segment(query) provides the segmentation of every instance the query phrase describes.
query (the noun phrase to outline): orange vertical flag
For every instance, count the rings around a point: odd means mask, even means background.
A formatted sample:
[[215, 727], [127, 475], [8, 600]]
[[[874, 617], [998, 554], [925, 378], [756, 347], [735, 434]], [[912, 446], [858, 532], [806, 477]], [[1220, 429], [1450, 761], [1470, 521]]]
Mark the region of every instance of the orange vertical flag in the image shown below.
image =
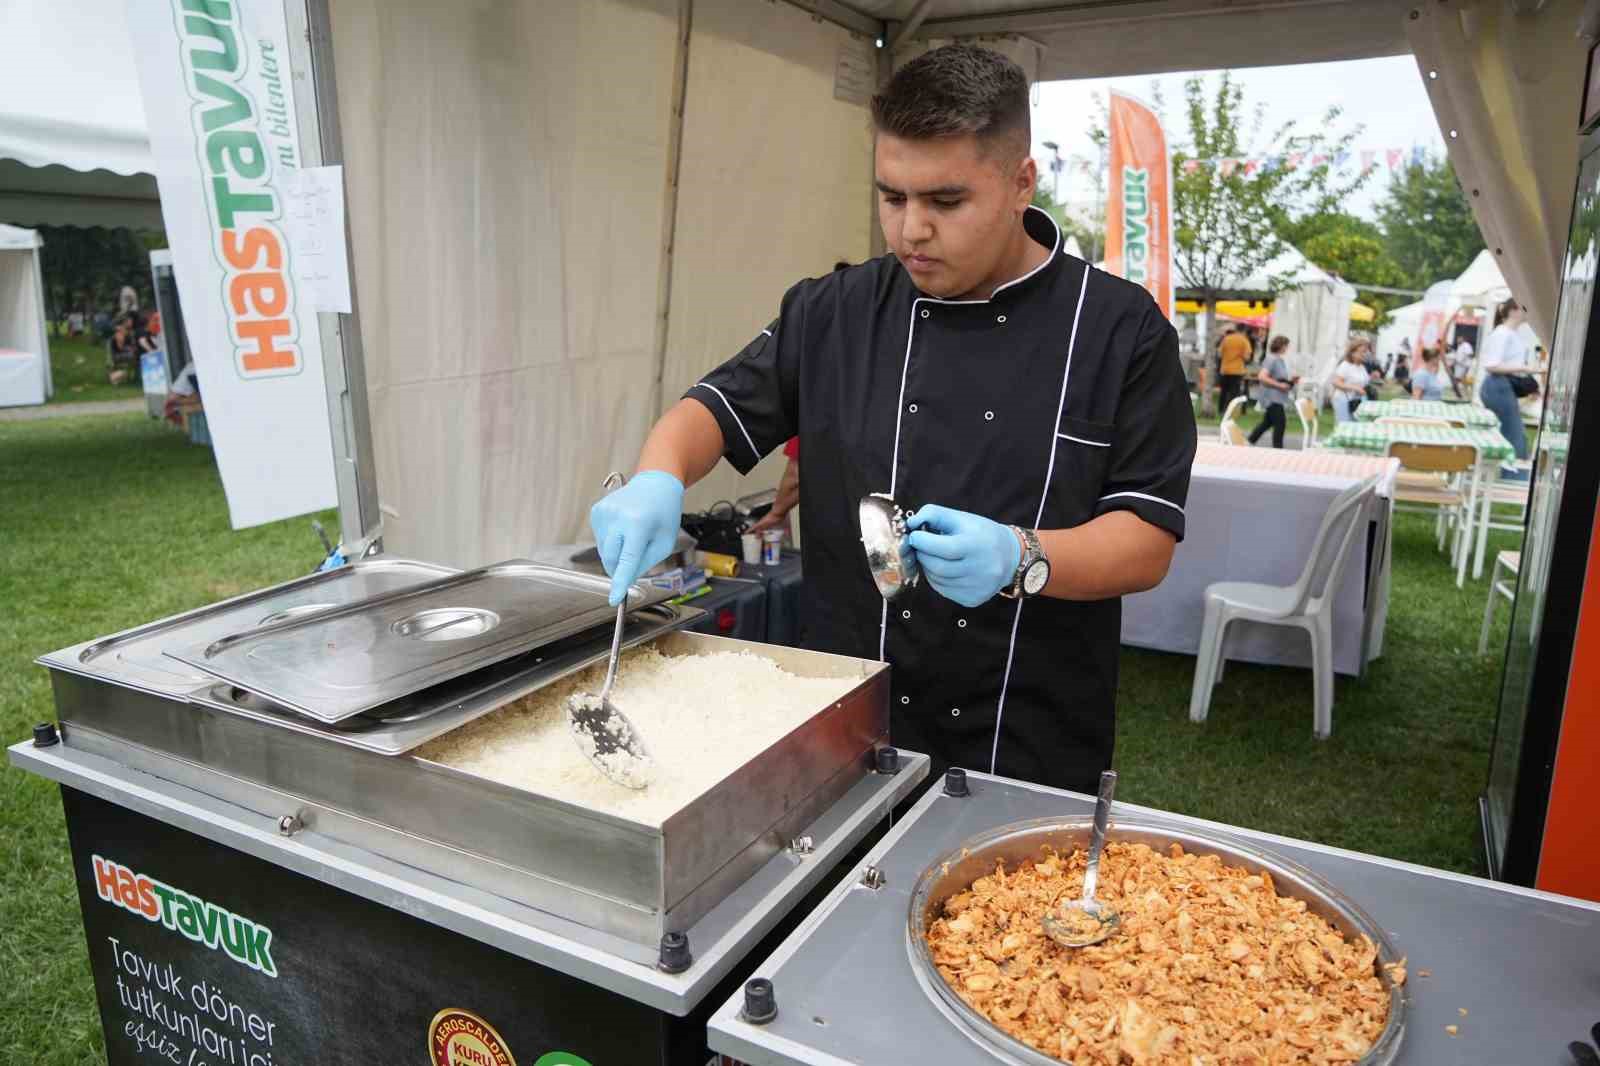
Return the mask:
[[1110, 93], [1109, 193], [1106, 216], [1106, 270], [1146, 287], [1169, 320], [1173, 314], [1171, 172], [1165, 136], [1159, 119], [1149, 107], [1120, 92]]

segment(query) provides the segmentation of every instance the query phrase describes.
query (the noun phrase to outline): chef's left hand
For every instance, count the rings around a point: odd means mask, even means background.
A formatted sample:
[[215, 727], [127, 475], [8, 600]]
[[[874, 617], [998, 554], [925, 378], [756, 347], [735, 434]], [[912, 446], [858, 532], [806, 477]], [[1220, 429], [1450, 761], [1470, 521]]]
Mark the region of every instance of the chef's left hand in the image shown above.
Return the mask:
[[981, 516], [935, 505], [925, 505], [908, 519], [909, 542], [934, 589], [947, 598], [966, 607], [975, 607], [987, 601], [1012, 583], [1021, 555], [1021, 545], [1016, 534], [1010, 527]]

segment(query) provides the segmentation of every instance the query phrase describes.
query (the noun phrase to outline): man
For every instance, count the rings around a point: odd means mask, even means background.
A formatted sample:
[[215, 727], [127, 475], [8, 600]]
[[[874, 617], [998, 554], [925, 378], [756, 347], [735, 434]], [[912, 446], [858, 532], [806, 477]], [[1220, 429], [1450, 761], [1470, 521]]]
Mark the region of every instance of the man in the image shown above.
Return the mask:
[[[933, 50], [902, 68], [873, 103], [880, 224], [892, 254], [791, 288], [776, 319], [739, 354], [691, 388], [651, 431], [632, 481], [593, 506], [592, 525], [618, 602], [628, 582], [671, 549], [685, 488], [725, 457], [742, 472], [798, 431], [806, 461], [800, 485], [804, 564], [803, 629], [808, 647], [892, 663], [891, 732], [896, 744], [933, 755], [937, 771], [952, 764], [1090, 792], [1112, 758], [1121, 594], [1153, 587], [1165, 576], [1182, 524], [1196, 435], [1172, 328], [1145, 291], [1063, 253], [1061, 233], [1044, 212], [1029, 207], [1037, 176], [1030, 149], [1028, 88], [1022, 70], [996, 53], [967, 44]], [[875, 591], [859, 541], [858, 500], [885, 491], [907, 508], [924, 581], [890, 605]]]
[[1229, 404], [1234, 397], [1242, 394], [1245, 366], [1253, 353], [1253, 347], [1242, 326], [1225, 334], [1219, 346], [1220, 411], [1225, 414]]

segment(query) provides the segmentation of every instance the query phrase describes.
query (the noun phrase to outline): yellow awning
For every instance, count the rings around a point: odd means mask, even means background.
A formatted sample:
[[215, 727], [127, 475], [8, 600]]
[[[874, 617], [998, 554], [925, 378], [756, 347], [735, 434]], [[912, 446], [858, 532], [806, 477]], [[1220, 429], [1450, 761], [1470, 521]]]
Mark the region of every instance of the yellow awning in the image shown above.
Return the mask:
[[[1273, 303], [1268, 301], [1221, 300], [1216, 303], [1216, 310], [1219, 315], [1238, 318], [1243, 317], [1253, 318], [1272, 313]], [[1182, 313], [1199, 313], [1203, 307], [1199, 301], [1188, 299], [1180, 299], [1175, 302], [1175, 311]]]
[[[1273, 302], [1261, 302], [1237, 300], [1217, 301], [1216, 308], [1217, 313], [1224, 316], [1236, 318], [1253, 318], [1272, 313], [1275, 306]], [[1372, 307], [1356, 302], [1352, 304], [1349, 317], [1352, 322], [1370, 322], [1375, 320], [1376, 312]], [[1190, 299], [1180, 299], [1175, 302], [1175, 312], [1195, 314], [1202, 310], [1202, 304], [1198, 301]]]

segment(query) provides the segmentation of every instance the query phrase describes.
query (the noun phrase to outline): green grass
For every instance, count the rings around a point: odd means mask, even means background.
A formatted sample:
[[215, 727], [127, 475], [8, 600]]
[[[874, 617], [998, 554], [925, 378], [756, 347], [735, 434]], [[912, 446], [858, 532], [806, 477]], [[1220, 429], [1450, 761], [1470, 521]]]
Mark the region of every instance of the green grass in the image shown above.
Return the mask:
[[[1481, 872], [1475, 799], [1485, 780], [1500, 657], [1474, 655], [1486, 581], [1457, 590], [1426, 519], [1402, 515], [1395, 534], [1393, 588], [1384, 655], [1363, 679], [1338, 679], [1332, 738], [1312, 740], [1309, 672], [1231, 663], [1204, 727], [1187, 722], [1192, 657], [1124, 650], [1116, 763], [1124, 777], [1118, 796], [1137, 803], [1461, 871]], [[137, 414], [0, 424], [0, 675], [0, 740], [24, 739], [32, 723], [54, 717], [46, 673], [31, 661], [41, 653], [306, 572], [322, 554], [305, 518], [232, 533], [210, 451]], [[0, 976], [0, 1063], [82, 1066], [103, 1061], [103, 1049], [56, 787], [31, 775], [0, 768]], [[1501, 609], [1496, 639], [1503, 641], [1508, 611]]]
[[[1394, 530], [1393, 584], [1383, 653], [1363, 678], [1337, 678], [1332, 737], [1319, 743], [1311, 735], [1312, 685], [1309, 671], [1231, 662], [1213, 694], [1208, 721], [1196, 727], [1186, 719], [1195, 659], [1189, 656], [1123, 649], [1116, 760], [1120, 773], [1119, 796], [1135, 803], [1475, 875], [1484, 873], [1476, 800], [1486, 781], [1509, 608], [1501, 603], [1487, 656], [1475, 655], [1488, 580], [1456, 589], [1446, 557], [1435, 551], [1432, 522], [1419, 515], [1399, 515]], [[1489, 552], [1517, 548], [1515, 534], [1492, 534]]]
[[56, 404], [125, 399], [139, 399], [144, 395], [137, 380], [118, 385], [109, 384], [104, 344], [96, 344], [82, 337], [74, 338], [53, 334], [49, 337], [52, 378], [55, 391], [49, 403]]
[[[115, 415], [0, 424], [0, 665], [0, 739], [9, 744], [28, 735], [32, 723], [54, 717], [47, 675], [30, 660], [44, 652], [306, 572], [320, 560], [321, 549], [305, 518], [233, 533], [210, 450], [190, 445], [181, 433], [138, 415]], [[3, 767], [0, 774], [0, 976], [0, 1062], [63, 1066], [105, 1061], [56, 787], [36, 777]]]

